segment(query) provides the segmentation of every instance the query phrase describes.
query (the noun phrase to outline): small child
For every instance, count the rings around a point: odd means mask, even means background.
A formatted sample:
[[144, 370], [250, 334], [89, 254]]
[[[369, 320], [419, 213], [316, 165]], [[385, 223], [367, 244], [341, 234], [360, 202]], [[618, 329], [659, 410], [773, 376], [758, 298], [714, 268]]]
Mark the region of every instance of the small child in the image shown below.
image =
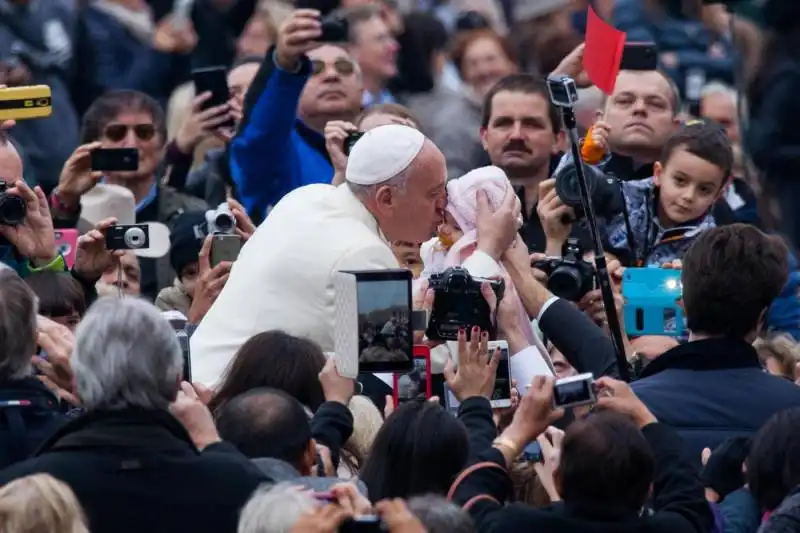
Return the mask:
[[[732, 146], [723, 129], [712, 121], [694, 120], [685, 124], [681, 130], [668, 139], [659, 162], [654, 164], [654, 175], [647, 179], [622, 182], [621, 186], [627, 209], [628, 221], [623, 213], [613, 216], [601, 231], [604, 237], [614, 248], [631, 250], [635, 263], [640, 266], [663, 265], [682, 258], [686, 250], [700, 233], [717, 225], [710, 211], [723, 194], [730, 177], [734, 159]], [[592, 128], [592, 145], [607, 146], [608, 128]], [[573, 164], [571, 158], [565, 157], [560, 166]], [[588, 150], [583, 150], [584, 159], [588, 156]]]
[[170, 236], [171, 245], [169, 257], [171, 265], [177, 275], [173, 286], [162, 289], [156, 298], [155, 305], [163, 311], [176, 310], [187, 316], [191, 307], [195, 285], [199, 272], [198, 256], [207, 233], [205, 213], [200, 212], [196, 213], [183, 213], [177, 218]]

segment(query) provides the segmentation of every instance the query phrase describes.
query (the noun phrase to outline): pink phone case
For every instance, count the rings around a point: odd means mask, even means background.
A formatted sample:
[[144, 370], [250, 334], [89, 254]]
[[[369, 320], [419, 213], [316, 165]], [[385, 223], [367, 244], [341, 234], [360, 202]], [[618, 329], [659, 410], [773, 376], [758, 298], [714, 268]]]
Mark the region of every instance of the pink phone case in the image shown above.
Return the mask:
[[76, 255], [79, 233], [77, 229], [62, 229], [60, 230], [55, 230], [55, 243], [59, 253], [64, 257], [67, 268], [72, 268], [74, 264]]

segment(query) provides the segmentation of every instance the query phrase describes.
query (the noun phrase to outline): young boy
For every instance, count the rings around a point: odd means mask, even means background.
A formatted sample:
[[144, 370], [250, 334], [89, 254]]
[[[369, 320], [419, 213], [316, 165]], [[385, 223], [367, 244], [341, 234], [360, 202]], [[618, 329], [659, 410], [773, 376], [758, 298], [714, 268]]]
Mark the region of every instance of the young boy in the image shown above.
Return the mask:
[[602, 235], [614, 248], [631, 250], [635, 265], [662, 265], [680, 259], [696, 237], [703, 231], [716, 226], [711, 211], [715, 203], [722, 195], [729, 178], [734, 159], [731, 143], [720, 126], [708, 121], [695, 120], [689, 122], [668, 140], [663, 150], [660, 161], [655, 163], [653, 178], [624, 182], [621, 186], [627, 209], [628, 221], [624, 213], [617, 214], [601, 230]]

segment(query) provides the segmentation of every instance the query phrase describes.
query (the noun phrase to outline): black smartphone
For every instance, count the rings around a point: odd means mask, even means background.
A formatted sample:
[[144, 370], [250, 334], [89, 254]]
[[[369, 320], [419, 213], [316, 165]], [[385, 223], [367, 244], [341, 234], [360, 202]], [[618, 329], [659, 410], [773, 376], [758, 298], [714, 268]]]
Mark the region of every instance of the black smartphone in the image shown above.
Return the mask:
[[350, 132], [347, 136], [344, 142], [343, 151], [345, 155], [349, 156], [352, 149], [356, 143], [364, 134], [364, 132]]
[[641, 42], [625, 43], [623, 51], [620, 68], [622, 70], [650, 71], [658, 69], [658, 51], [655, 43]]
[[[195, 94], [199, 95], [205, 92], [211, 92], [211, 98], [203, 103], [203, 109], [206, 109], [226, 104], [230, 97], [230, 91], [227, 79], [227, 69], [223, 66], [213, 66], [192, 70], [192, 76], [195, 87]], [[220, 127], [233, 127], [235, 122], [231, 119], [220, 125]]]
[[380, 533], [386, 530], [382, 520], [376, 516], [361, 516], [344, 521], [338, 529], [338, 533]]
[[319, 40], [326, 43], [345, 43], [349, 41], [349, 23], [347, 18], [341, 15], [335, 13], [321, 19], [322, 34]]
[[109, 171], [113, 172], [132, 171], [138, 170], [139, 166], [139, 151], [135, 148], [100, 148], [91, 152], [91, 169], [94, 171]]

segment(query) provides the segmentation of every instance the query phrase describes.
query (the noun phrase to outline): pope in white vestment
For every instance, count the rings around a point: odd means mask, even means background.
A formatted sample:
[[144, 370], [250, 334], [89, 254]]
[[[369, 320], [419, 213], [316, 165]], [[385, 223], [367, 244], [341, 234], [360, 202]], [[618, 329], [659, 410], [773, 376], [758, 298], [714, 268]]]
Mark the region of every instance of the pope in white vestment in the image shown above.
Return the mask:
[[[339, 270], [366, 270], [399, 268], [398, 263], [374, 216], [346, 183], [339, 186], [321, 184], [302, 187], [285, 196], [274, 208], [243, 248], [224, 289], [191, 338], [192, 376], [194, 381], [210, 386], [216, 383], [241, 345], [252, 336], [263, 331], [277, 329], [315, 341], [325, 351], [333, 351], [334, 297], [333, 276]], [[353, 148], [346, 175], [349, 182], [367, 186], [382, 183], [408, 169], [426, 144], [436, 151], [435, 164], [441, 166], [441, 176], [425, 176], [426, 180], [440, 181], [442, 206], [446, 173], [443, 155], [415, 129], [395, 125], [377, 128], [367, 133]], [[437, 223], [432, 219], [421, 226], [434, 230]], [[419, 227], [420, 222], [408, 224]]]

